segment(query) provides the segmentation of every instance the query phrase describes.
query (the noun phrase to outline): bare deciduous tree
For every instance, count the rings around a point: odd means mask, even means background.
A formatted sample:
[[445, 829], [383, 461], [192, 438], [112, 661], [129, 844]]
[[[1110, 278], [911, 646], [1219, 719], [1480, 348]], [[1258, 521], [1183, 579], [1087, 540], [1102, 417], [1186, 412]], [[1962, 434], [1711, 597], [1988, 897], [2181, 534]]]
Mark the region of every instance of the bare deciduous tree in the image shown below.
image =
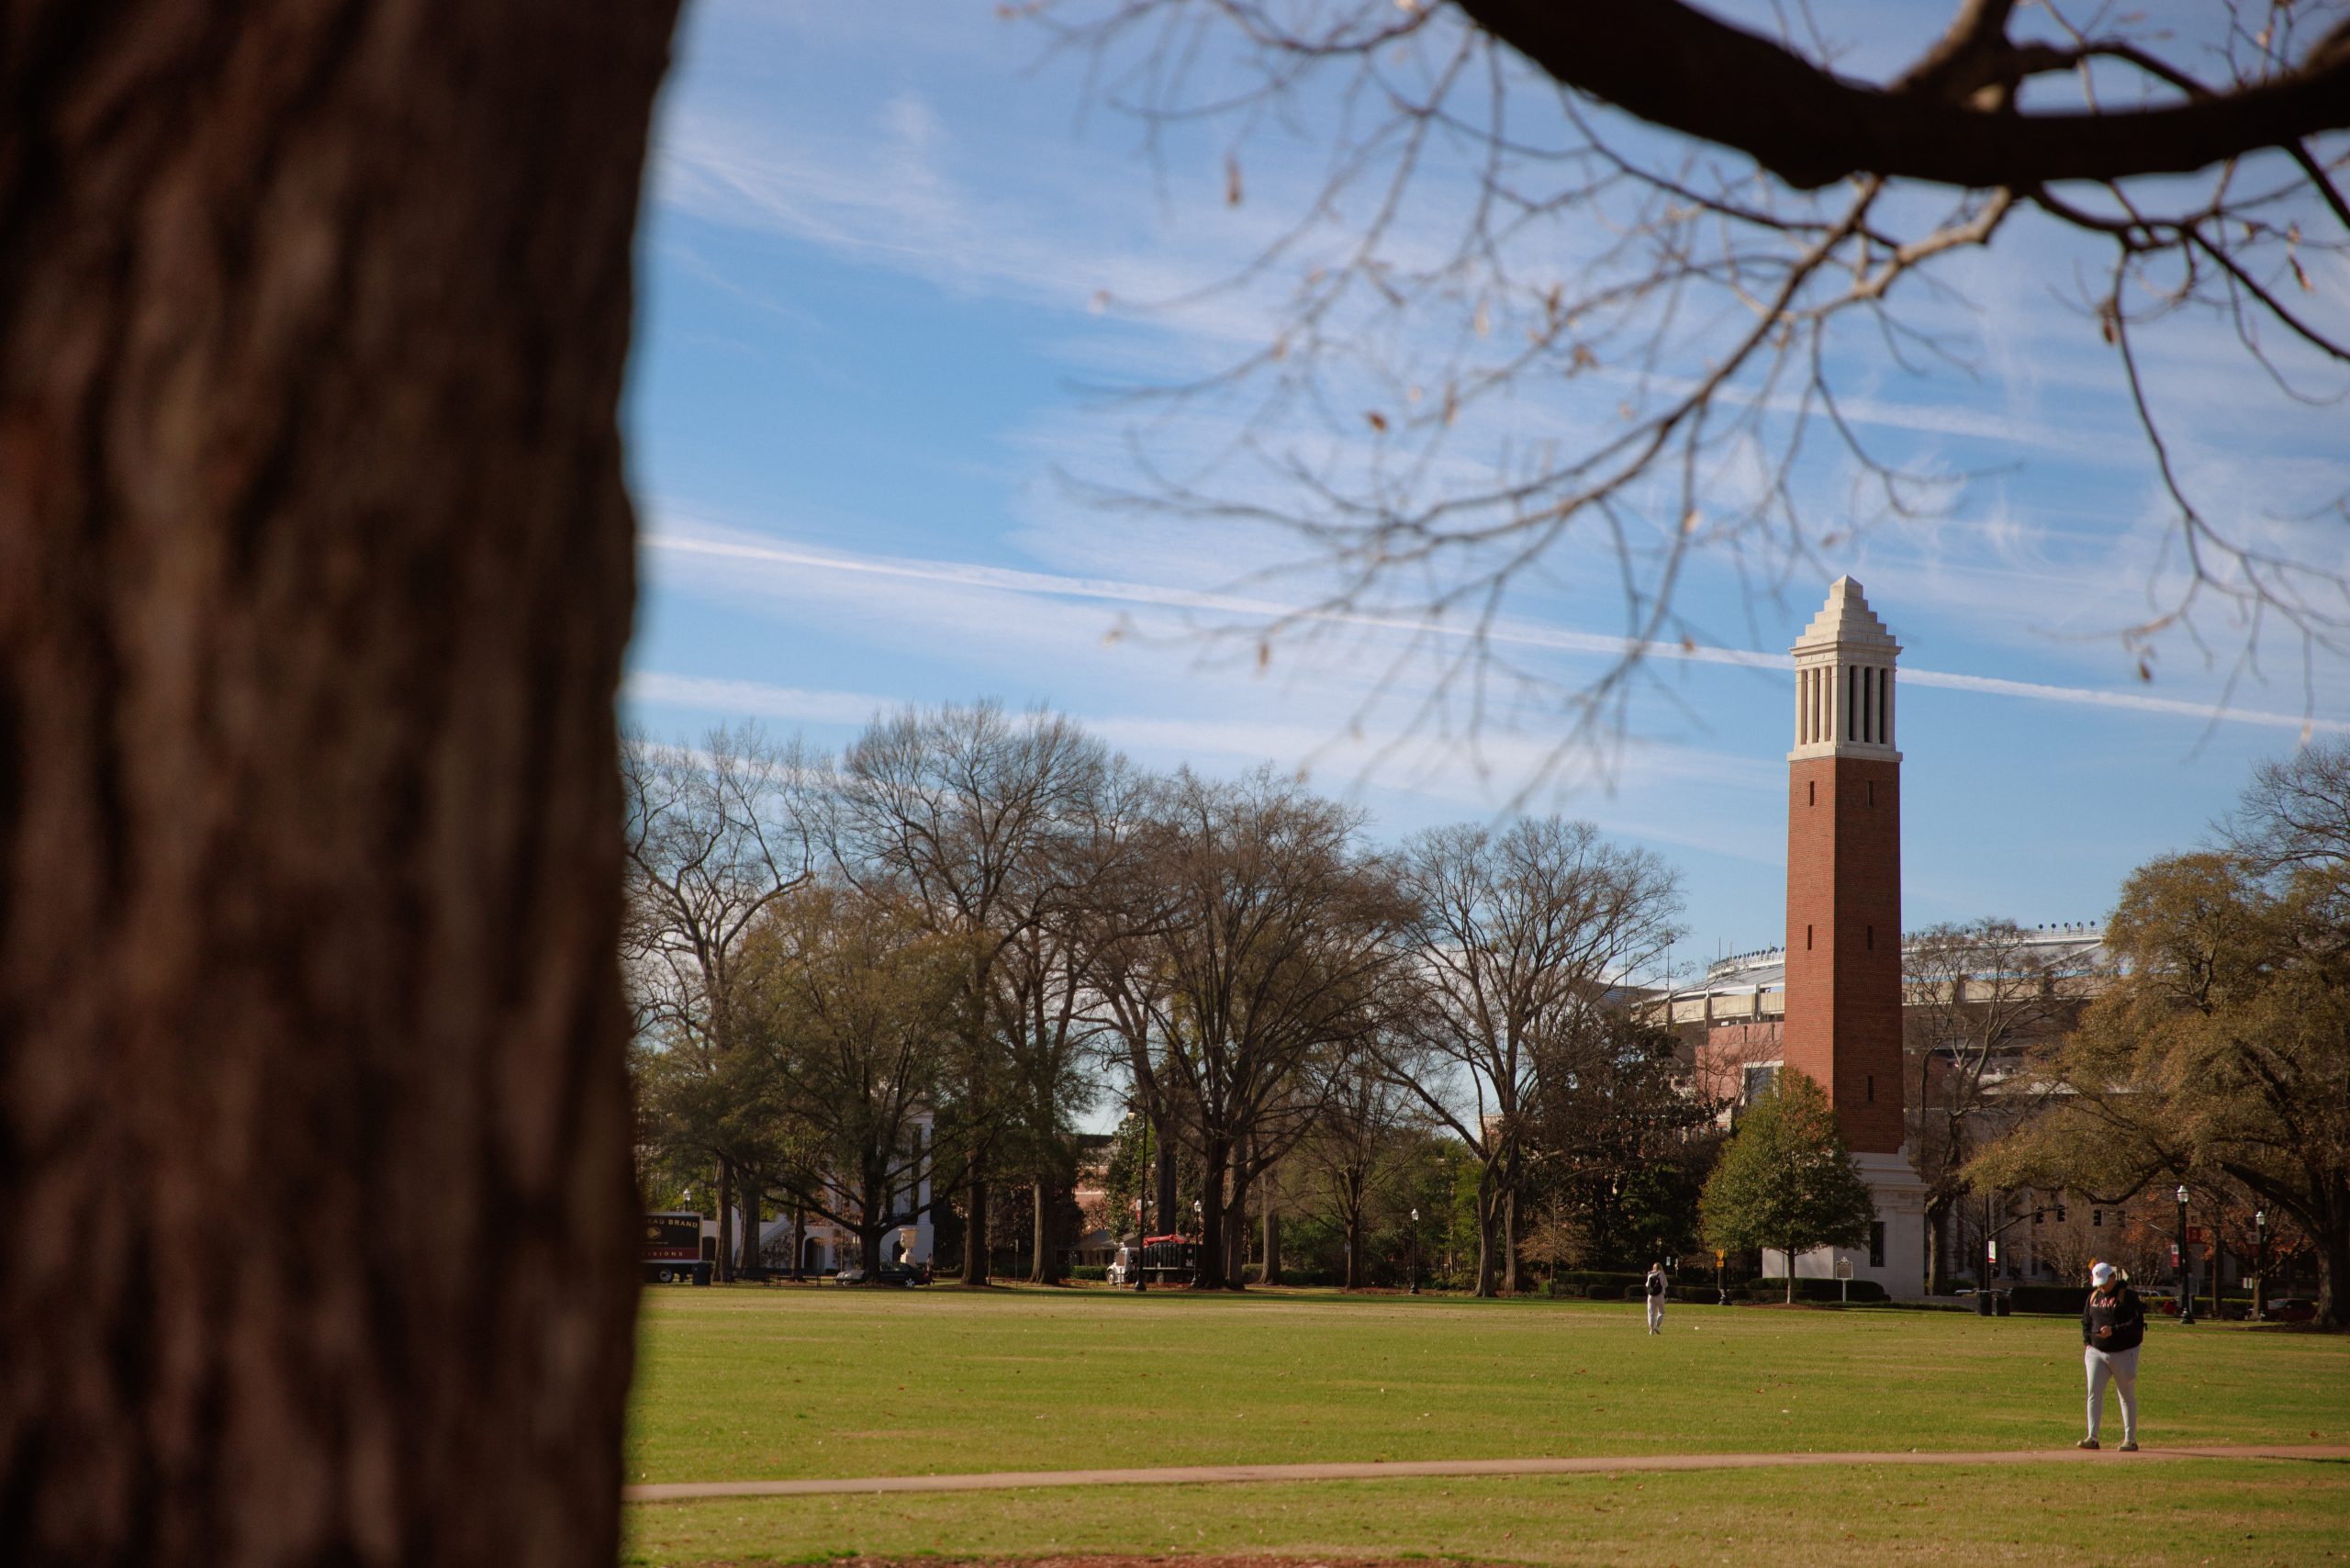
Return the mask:
[[[2230, 330], [2282, 408], [2350, 393], [2350, 339], [2310, 270], [2350, 252], [2350, 210], [2338, 182], [2350, 119], [2350, 19], [2341, 6], [2251, 0], [2155, 17], [2104, 6], [1962, 0], [1939, 37], [1887, 6], [1871, 23], [1912, 62], [1877, 84], [1851, 79], [1807, 7], [1734, 4], [1773, 37], [1673, 0], [1625, 0], [1602, 11], [1514, 0], [1040, 0], [1029, 6], [1163, 148], [1171, 129], [1229, 131], [1226, 199], [1240, 203], [1251, 137], [1271, 124], [1329, 141], [1326, 181], [1233, 286], [1277, 299], [1266, 339], [1213, 377], [1168, 390], [1236, 431], [1220, 464], [1179, 460], [1103, 498], [1291, 531], [1302, 602], [1242, 628], [1251, 639], [1404, 633], [1371, 707], [1401, 692], [1418, 725], [1475, 724], [1499, 699], [1548, 691], [1572, 722], [1554, 767], [1615, 724], [1641, 661], [1704, 634], [1676, 596], [1700, 561], [1767, 592], [1870, 518], [1940, 510], [1956, 495], [1948, 474], [1908, 467], [1863, 438], [1854, 405], [1884, 374], [1975, 368], [1971, 331], [1939, 318], [1964, 255], [2025, 234], [2056, 241], [2051, 288], [2072, 297], [2083, 334], [2101, 338], [2173, 507], [2144, 615], [2113, 629], [2140, 658], [2171, 628], [2205, 645], [2195, 617], [2216, 599], [2246, 669], [2272, 628], [2307, 657], [2350, 653], [2340, 493], [2308, 517], [2244, 518], [2182, 470], [2148, 359], [2149, 343], [2189, 321]], [[1620, 641], [1600, 672], [1562, 691], [1529, 661], [1505, 612], [1528, 579], [1585, 586], [1621, 603]], [[1863, 480], [1829, 521], [1805, 498], [1815, 448]]]
[[829, 883], [804, 887], [770, 907], [748, 951], [743, 1048], [759, 1057], [772, 1120], [793, 1132], [803, 1158], [777, 1173], [797, 1210], [815, 1213], [856, 1234], [867, 1278], [882, 1264], [884, 1234], [914, 1219], [933, 1151], [923, 1134], [923, 1119], [934, 1106], [964, 969], [963, 957], [886, 885], [862, 890]]
[[967, 966], [956, 1027], [958, 1050], [946, 1073], [940, 1128], [961, 1162], [966, 1205], [965, 1285], [985, 1285], [989, 1277], [990, 1205], [999, 1139], [1021, 1108], [1021, 1065], [1011, 1052], [1027, 1035], [1006, 1036], [1002, 988], [1007, 957], [1058, 915], [1069, 901], [1063, 873], [1108, 759], [1100, 745], [1065, 717], [1038, 711], [1013, 717], [993, 702], [906, 711], [875, 723], [843, 757], [830, 834], [836, 862], [852, 879], [880, 873], [900, 883], [934, 932], [958, 942]]
[[1102, 965], [1096, 976], [1124, 1038], [1151, 1043], [1131, 1059], [1147, 1104], [1183, 1107], [1203, 1163], [1202, 1286], [1239, 1286], [1226, 1258], [1227, 1230], [1243, 1218], [1248, 1182], [1287, 1152], [1313, 1124], [1335, 1058], [1359, 1047], [1378, 1025], [1381, 986], [1400, 966], [1399, 936], [1407, 913], [1385, 869], [1362, 857], [1353, 843], [1359, 814], [1261, 773], [1225, 784], [1181, 772], [1168, 785], [1151, 872], [1159, 914], [1121, 963]]
[[1438, 1072], [1413, 1062], [1398, 1076], [1469, 1148], [1479, 1164], [1477, 1294], [1517, 1289], [1513, 1225], [1531, 1147], [1538, 1065], [1570, 1070], [1569, 1045], [1607, 1004], [1606, 989], [1615, 979], [1654, 959], [1679, 933], [1677, 879], [1653, 854], [1606, 842], [1590, 823], [1526, 819], [1499, 833], [1471, 824], [1432, 831], [1411, 841], [1400, 859], [1403, 888], [1416, 912], [1411, 937], [1414, 963], [1426, 994], [1416, 1017], [1427, 1056], [1444, 1065]]
[[1384, 1048], [1350, 1055], [1334, 1075], [1315, 1123], [1296, 1147], [1302, 1183], [1314, 1202], [1337, 1221], [1343, 1236], [1343, 1288], [1351, 1291], [1367, 1284], [1369, 1258], [1365, 1251], [1373, 1199], [1383, 1180], [1392, 1174], [1427, 1131], [1425, 1113], [1416, 1095], [1402, 1085], [1391, 1069], [1408, 1046], [1397, 1041]]
[[1930, 927], [1905, 943], [1904, 1041], [1911, 1089], [1908, 1110], [1911, 1159], [1928, 1190], [1926, 1212], [1929, 1293], [1940, 1294], [1950, 1289], [1952, 1220], [1959, 1199], [1971, 1188], [1963, 1170], [1975, 1154], [2007, 1129], [2027, 1106], [2000, 1097], [2009, 1079], [2028, 1070], [2027, 1048], [2046, 1044], [2083, 1002], [2077, 988], [2060, 984], [2060, 970], [2043, 947], [2009, 920], [1987, 920]]
[[627, 899], [621, 956], [641, 1031], [666, 1058], [659, 1080], [669, 1092], [669, 1106], [695, 1128], [717, 1165], [720, 1276], [730, 1277], [736, 1265], [735, 1208], [744, 1213], [741, 1265], [755, 1266], [759, 1190], [765, 1141], [762, 1119], [731, 1114], [726, 1094], [755, 1092], [739, 1059], [752, 1003], [742, 962], [747, 940], [763, 914], [811, 876], [819, 767], [797, 744], [778, 745], [753, 727], [711, 730], [698, 750], [630, 735], [621, 747], [621, 772]]

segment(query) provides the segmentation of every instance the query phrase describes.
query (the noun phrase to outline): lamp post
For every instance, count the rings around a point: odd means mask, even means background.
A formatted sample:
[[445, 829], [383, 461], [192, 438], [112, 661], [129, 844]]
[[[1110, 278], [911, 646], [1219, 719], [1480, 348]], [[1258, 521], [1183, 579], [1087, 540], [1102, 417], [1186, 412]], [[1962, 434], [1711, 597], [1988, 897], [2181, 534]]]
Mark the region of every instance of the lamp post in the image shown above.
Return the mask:
[[1147, 1292], [1147, 1238], [1145, 1235], [1144, 1201], [1138, 1195], [1133, 1203], [1136, 1228], [1136, 1241], [1129, 1265], [1135, 1274], [1134, 1288], [1138, 1294]]
[[1420, 1260], [1419, 1211], [1415, 1206], [1410, 1212], [1413, 1246], [1408, 1294], [1415, 1295], [1420, 1294], [1419, 1285]]
[[2267, 1297], [2266, 1275], [2266, 1233], [2265, 1210], [2256, 1209], [2255, 1215], [2256, 1238], [2255, 1271], [2254, 1288], [2253, 1316], [2255, 1321], [2265, 1321]]
[[2182, 1182], [2175, 1191], [2177, 1209], [2177, 1243], [2178, 1263], [2177, 1298], [2178, 1302], [2178, 1321], [2184, 1326], [2194, 1322], [2188, 1234], [2188, 1191]]

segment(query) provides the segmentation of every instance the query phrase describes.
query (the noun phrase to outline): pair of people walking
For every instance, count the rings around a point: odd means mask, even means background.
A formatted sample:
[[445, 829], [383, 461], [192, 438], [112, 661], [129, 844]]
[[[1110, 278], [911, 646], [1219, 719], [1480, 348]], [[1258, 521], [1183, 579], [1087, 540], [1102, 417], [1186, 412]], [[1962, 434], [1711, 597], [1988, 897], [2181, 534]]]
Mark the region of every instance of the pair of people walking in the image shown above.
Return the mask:
[[2110, 1264], [2099, 1260], [2091, 1271], [2092, 1286], [2082, 1316], [2084, 1359], [2087, 1380], [2087, 1435], [2076, 1446], [2088, 1450], [2099, 1449], [2105, 1391], [2109, 1382], [2118, 1398], [2124, 1428], [2121, 1451], [2137, 1451], [2135, 1377], [2145, 1325], [2144, 1306], [2121, 1273]]

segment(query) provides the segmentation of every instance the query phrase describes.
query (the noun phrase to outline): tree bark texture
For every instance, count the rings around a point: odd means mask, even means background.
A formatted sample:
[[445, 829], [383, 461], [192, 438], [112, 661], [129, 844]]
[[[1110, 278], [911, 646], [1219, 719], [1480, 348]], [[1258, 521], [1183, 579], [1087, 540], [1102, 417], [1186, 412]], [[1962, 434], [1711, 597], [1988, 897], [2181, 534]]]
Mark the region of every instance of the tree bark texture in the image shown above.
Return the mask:
[[1363, 1278], [1363, 1182], [1353, 1175], [1347, 1177], [1347, 1289], [1359, 1292], [1369, 1281]]
[[1154, 1165], [1154, 1201], [1157, 1211], [1159, 1235], [1175, 1235], [1181, 1227], [1178, 1212], [1178, 1174], [1170, 1126], [1154, 1122], [1152, 1128], [1156, 1148]]
[[987, 1178], [975, 1164], [968, 1180], [962, 1284], [981, 1289], [990, 1283], [991, 1254], [989, 1209], [990, 1187]]
[[1057, 1219], [1064, 1192], [1058, 1180], [1040, 1180], [1034, 1188], [1034, 1230], [1031, 1282], [1042, 1285], [1058, 1285], [1064, 1282]]
[[1502, 1218], [1502, 1250], [1500, 1288], [1504, 1294], [1516, 1294], [1521, 1290], [1518, 1242], [1520, 1214], [1520, 1193], [1514, 1184], [1505, 1197]]
[[1225, 1231], [1225, 1182], [1230, 1162], [1231, 1144], [1228, 1138], [1208, 1136], [1202, 1138], [1202, 1185], [1198, 1264], [1194, 1285], [1200, 1289], [1224, 1289], [1226, 1282]]
[[1279, 1209], [1269, 1198], [1263, 1204], [1263, 1263], [1260, 1282], [1269, 1286], [1280, 1284], [1282, 1266], [1281, 1253], [1281, 1216]]
[[1928, 1294], [1937, 1296], [1950, 1293], [1949, 1235], [1952, 1204], [1948, 1199], [1937, 1196], [1930, 1199], [1926, 1206], [1924, 1230], [1928, 1259]]
[[1504, 1194], [1498, 1190], [1498, 1172], [1490, 1162], [1482, 1170], [1475, 1204], [1478, 1231], [1478, 1259], [1473, 1295], [1483, 1299], [1497, 1296], [1501, 1254], [1500, 1215]]
[[734, 1209], [737, 1198], [733, 1162], [722, 1158], [719, 1160], [719, 1179], [717, 1201], [716, 1277], [722, 1282], [731, 1281], [734, 1274]]
[[18, 1564], [610, 1563], [615, 1557], [638, 1237], [616, 947], [620, 881], [614, 694], [632, 604], [632, 532], [615, 419], [632, 315], [631, 253], [647, 128], [675, 7], [449, 0], [0, 0], [0, 1543]]
[[1817, 188], [1862, 172], [1974, 188], [2026, 188], [2053, 182], [2188, 172], [2344, 125], [2350, 98], [2350, 22], [2338, 23], [2309, 48], [2300, 66], [2265, 83], [2142, 108], [2098, 113], [2020, 113], [1951, 99], [1942, 72], [1882, 88], [1847, 80], [1773, 41], [1674, 0], [1640, 0], [1605, 10], [1532, 0], [1460, 0], [1466, 15], [1553, 76], [1653, 123], [1744, 151], [1795, 186]]

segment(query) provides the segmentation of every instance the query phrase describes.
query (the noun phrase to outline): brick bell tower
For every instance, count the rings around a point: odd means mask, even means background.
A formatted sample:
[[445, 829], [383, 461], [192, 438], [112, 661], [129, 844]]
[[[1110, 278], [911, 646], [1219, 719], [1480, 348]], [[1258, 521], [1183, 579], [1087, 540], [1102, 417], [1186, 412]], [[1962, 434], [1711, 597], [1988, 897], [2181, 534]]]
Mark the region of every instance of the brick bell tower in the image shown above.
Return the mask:
[[[1794, 645], [1796, 700], [1790, 765], [1784, 1068], [1805, 1072], [1826, 1089], [1856, 1165], [1876, 1198], [1880, 1220], [1866, 1248], [1843, 1251], [1856, 1278], [1875, 1279], [1896, 1295], [1919, 1294], [1923, 1282], [1923, 1188], [1908, 1156], [1904, 1114], [1899, 800], [1900, 754], [1896, 748], [1895, 671], [1900, 646], [1864, 599], [1861, 584], [1845, 576], [1832, 584], [1825, 605]], [[1833, 1276], [1837, 1254], [1826, 1249], [1796, 1259], [1797, 1275]]]

